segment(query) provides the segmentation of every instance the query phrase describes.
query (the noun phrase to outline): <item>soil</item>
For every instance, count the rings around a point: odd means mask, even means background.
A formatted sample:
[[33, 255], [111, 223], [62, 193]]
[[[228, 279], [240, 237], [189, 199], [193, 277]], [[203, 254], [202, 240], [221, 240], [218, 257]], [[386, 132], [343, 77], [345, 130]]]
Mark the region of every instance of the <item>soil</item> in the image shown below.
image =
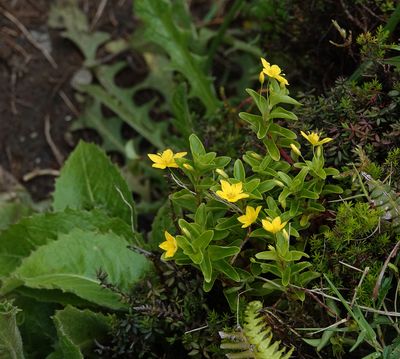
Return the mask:
[[[79, 115], [80, 108], [75, 99], [70, 83], [72, 77], [82, 64], [82, 56], [72, 43], [62, 37], [61, 32], [50, 29], [47, 24], [48, 14], [52, 0], [0, 0], [0, 166], [7, 170], [27, 188], [35, 200], [48, 198], [54, 187], [54, 176], [77, 141], [77, 136], [72, 136], [68, 131], [71, 121]], [[132, 31], [132, 18], [131, 1], [127, 0], [109, 1], [101, 16], [96, 23], [95, 29], [100, 29], [119, 36]], [[90, 21], [95, 18], [100, 2], [80, 1]], [[44, 53], [34, 46], [33, 42], [48, 50], [53, 60], [46, 58]], [[30, 42], [29, 34], [35, 39]], [[84, 131], [80, 136], [87, 137]], [[22, 27], [29, 32], [27, 36]], [[46, 133], [46, 121], [49, 126]]]

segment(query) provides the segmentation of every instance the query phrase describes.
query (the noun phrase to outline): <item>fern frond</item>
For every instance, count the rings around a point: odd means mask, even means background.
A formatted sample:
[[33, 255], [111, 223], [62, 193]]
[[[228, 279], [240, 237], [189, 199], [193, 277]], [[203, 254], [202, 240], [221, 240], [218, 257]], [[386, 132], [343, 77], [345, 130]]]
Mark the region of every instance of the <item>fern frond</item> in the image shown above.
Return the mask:
[[227, 358], [232, 359], [289, 359], [293, 351], [293, 348], [287, 352], [285, 346], [280, 350], [280, 341], [274, 341], [271, 328], [265, 324], [263, 317], [259, 313], [262, 308], [262, 303], [259, 301], [253, 301], [248, 304], [245, 313], [243, 327], [232, 333], [220, 332], [220, 336], [223, 341], [220, 348], [224, 349], [233, 350], [233, 352], [226, 354]]
[[367, 183], [369, 187], [370, 195], [371, 200], [377, 209], [382, 211], [382, 219], [386, 220], [390, 220], [393, 228], [396, 233], [400, 233], [400, 198], [391, 188], [389, 184], [386, 184], [378, 180], [374, 180], [371, 176], [364, 172], [361, 172]]

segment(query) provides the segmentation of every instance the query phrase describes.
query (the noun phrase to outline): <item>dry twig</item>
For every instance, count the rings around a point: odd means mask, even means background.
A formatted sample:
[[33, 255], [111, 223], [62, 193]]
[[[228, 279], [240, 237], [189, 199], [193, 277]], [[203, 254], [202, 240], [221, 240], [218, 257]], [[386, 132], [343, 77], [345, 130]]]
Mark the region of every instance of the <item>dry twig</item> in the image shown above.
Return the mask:
[[28, 29], [12, 14], [3, 8], [0, 7], [0, 13], [6, 18], [14, 24], [24, 35], [27, 39], [36, 49], [40, 51], [53, 68], [57, 69], [58, 67], [55, 61], [49, 52], [38, 43], [33, 37]]

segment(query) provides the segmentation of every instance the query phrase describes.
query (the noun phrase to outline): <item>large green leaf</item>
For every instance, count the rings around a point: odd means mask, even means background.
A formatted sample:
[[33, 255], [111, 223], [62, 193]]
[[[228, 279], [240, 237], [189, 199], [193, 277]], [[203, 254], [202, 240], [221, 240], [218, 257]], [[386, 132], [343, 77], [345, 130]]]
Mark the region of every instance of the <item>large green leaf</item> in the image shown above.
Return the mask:
[[111, 217], [118, 217], [129, 223], [136, 225], [136, 215], [133, 202], [132, 197], [127, 185], [116, 166], [112, 164], [103, 151], [99, 149], [96, 145], [83, 142], [80, 142], [77, 147], [67, 160], [56, 183], [53, 206], [56, 211], [61, 211], [66, 208], [83, 209], [89, 210], [95, 208], [101, 208], [106, 210]]
[[21, 314], [18, 317], [18, 326], [22, 337], [25, 355], [29, 358], [44, 358], [52, 352], [52, 347], [56, 335], [56, 331], [51, 317], [57, 309], [62, 309], [61, 305], [54, 303], [46, 303], [40, 302], [28, 297], [17, 295], [14, 304], [21, 310]]
[[128, 224], [117, 218], [110, 218], [100, 210], [85, 211], [68, 209], [63, 212], [44, 214], [40, 214], [24, 219], [0, 234], [0, 277], [4, 276], [16, 269], [23, 259], [40, 246], [44, 245], [56, 239], [59, 233], [69, 233], [72, 229], [77, 228], [88, 230], [96, 230], [100, 232], [105, 232], [112, 231], [128, 240], [133, 236], [131, 229]]
[[[185, 76], [189, 82], [191, 87], [191, 94], [199, 98], [205, 106], [208, 114], [213, 114], [219, 108], [219, 102], [216, 97], [212, 84], [211, 79], [205, 76], [204, 71], [204, 60], [190, 51], [190, 42], [197, 40], [191, 38], [191, 34], [182, 30], [184, 29], [174, 21], [176, 12], [184, 13], [183, 5], [179, 6], [180, 3], [174, 3], [175, 9], [169, 0], [138, 0], [134, 2], [135, 14], [143, 21], [145, 26], [144, 37], [150, 41], [155, 43], [165, 50], [171, 58], [171, 67]], [[187, 13], [184, 19], [188, 19]]]
[[76, 359], [84, 358], [83, 354], [87, 351], [90, 350], [94, 343], [94, 340], [98, 340], [106, 336], [110, 328], [110, 322], [111, 318], [107, 317], [100, 313], [96, 313], [89, 310], [80, 310], [71, 306], [67, 306], [64, 310], [57, 311], [53, 319], [56, 327], [59, 340], [56, 347], [56, 352], [49, 357]]
[[0, 358], [9, 359], [7, 358], [18, 359], [24, 359], [22, 340], [18, 329], [16, 320], [16, 316], [19, 310], [8, 301], [4, 301], [0, 303]]
[[68, 234], [61, 234], [57, 240], [40, 247], [27, 258], [23, 260], [21, 265], [4, 281], [0, 294], [5, 294], [22, 285], [32, 288], [53, 289], [60, 289], [65, 292], [69, 292], [96, 304], [114, 309], [126, 308], [125, 304], [121, 303], [119, 296], [110, 290], [101, 287], [98, 278], [98, 271], [101, 270], [108, 274], [108, 281], [118, 286], [121, 290], [126, 291], [135, 283], [141, 279], [150, 266], [148, 260], [143, 256], [128, 249], [126, 241], [122, 238], [113, 233], [102, 234], [88, 231], [75, 230]]

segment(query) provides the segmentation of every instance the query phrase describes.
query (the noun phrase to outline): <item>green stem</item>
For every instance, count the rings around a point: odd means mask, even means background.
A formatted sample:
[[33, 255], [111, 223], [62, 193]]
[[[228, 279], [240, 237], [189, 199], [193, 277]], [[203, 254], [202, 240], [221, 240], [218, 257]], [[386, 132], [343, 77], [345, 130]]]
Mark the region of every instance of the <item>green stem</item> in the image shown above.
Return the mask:
[[[390, 35], [393, 33], [397, 26], [400, 21], [400, 3], [399, 3], [389, 19], [386, 24], [383, 30], [389, 33], [387, 34]], [[365, 60], [367, 61], [362, 62], [358, 68], [352, 74], [347, 81], [350, 82], [357, 82], [365, 71], [373, 64], [373, 61], [369, 60]]]
[[217, 50], [222, 41], [226, 31], [234, 18], [238, 10], [243, 6], [244, 0], [236, 0], [229, 10], [225, 17], [225, 18], [216, 35], [212, 41], [210, 47], [210, 49], [208, 53], [208, 57], [206, 65], [207, 72], [210, 70]]

